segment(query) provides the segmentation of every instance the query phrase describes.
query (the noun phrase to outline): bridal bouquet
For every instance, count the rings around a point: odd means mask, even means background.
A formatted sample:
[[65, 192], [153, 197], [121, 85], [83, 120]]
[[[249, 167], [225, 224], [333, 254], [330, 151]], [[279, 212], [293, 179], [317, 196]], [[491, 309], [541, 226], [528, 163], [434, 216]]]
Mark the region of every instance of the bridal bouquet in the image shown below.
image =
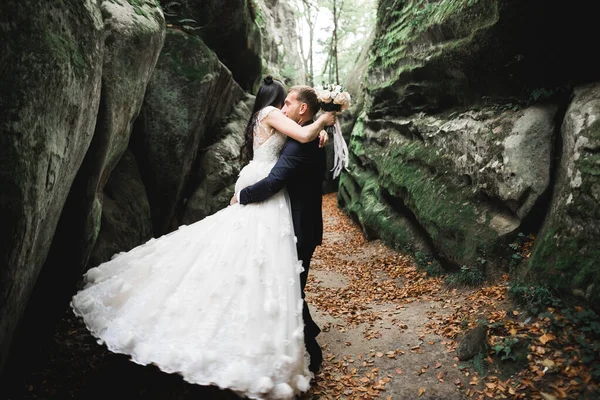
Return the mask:
[[[339, 113], [349, 108], [351, 101], [351, 95], [339, 85], [325, 84], [327, 85], [318, 86], [314, 88], [319, 101], [320, 107], [323, 111], [333, 111]], [[339, 121], [336, 118], [336, 124], [332, 127], [326, 127], [327, 132], [333, 134], [334, 144], [334, 166], [332, 170], [334, 180], [341, 172], [342, 168], [347, 168], [348, 164], [348, 148], [343, 138]]]

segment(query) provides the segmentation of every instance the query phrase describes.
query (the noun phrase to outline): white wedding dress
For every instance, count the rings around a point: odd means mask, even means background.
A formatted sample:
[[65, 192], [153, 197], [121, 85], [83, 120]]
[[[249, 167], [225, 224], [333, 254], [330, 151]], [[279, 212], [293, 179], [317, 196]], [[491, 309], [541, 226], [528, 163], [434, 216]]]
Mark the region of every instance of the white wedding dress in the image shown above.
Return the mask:
[[[289, 399], [308, 389], [312, 374], [308, 369], [309, 362], [303, 339], [302, 303], [299, 277], [302, 267], [297, 257], [289, 200], [286, 192], [282, 191], [262, 203], [230, 206], [202, 220], [156, 239], [151, 240], [88, 271], [85, 276], [86, 286], [73, 297], [71, 305], [76, 315], [81, 316], [90, 332], [113, 352], [130, 355], [133, 362], [144, 365], [154, 364], [167, 373], [180, 373], [187, 382], [202, 385], [217, 385], [253, 399]], [[240, 173], [235, 192], [266, 177], [277, 160], [287, 136], [275, 131], [267, 132], [259, 122], [275, 108], [267, 107], [259, 112], [258, 122], [254, 131], [254, 158]]]

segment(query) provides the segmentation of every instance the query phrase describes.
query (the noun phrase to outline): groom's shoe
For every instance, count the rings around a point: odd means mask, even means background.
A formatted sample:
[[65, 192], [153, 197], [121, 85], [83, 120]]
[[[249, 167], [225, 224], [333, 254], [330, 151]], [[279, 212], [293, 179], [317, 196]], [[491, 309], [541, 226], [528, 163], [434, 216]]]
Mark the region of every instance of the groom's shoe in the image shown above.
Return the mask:
[[308, 352], [310, 356], [310, 361], [309, 370], [316, 375], [319, 371], [323, 360], [323, 357], [321, 348], [315, 339], [311, 339], [306, 342], [306, 347]]

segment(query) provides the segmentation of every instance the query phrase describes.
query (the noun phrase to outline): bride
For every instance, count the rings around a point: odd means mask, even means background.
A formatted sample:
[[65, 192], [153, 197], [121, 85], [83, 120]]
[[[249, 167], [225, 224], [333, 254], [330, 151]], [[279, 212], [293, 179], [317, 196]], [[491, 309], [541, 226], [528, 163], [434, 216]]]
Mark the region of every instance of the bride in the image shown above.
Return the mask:
[[[164, 372], [181, 374], [187, 382], [202, 385], [215, 385], [253, 399], [289, 399], [308, 389], [312, 374], [308, 369], [309, 362], [303, 339], [302, 302], [299, 277], [302, 267], [297, 256], [289, 200], [284, 190], [262, 203], [230, 206], [202, 220], [156, 239], [151, 240], [88, 271], [85, 275], [86, 286], [73, 297], [71, 305], [75, 313], [83, 319], [89, 331], [112, 352], [129, 355], [132, 361], [142, 365], [154, 364]], [[288, 136], [301, 142], [309, 142], [317, 137], [325, 125], [333, 125], [335, 116], [331, 113], [323, 113], [314, 124], [300, 127], [280, 111], [287, 93], [282, 83], [267, 76], [258, 92], [247, 129], [253, 132], [253, 158], [241, 172], [235, 186], [235, 193], [267, 176]]]

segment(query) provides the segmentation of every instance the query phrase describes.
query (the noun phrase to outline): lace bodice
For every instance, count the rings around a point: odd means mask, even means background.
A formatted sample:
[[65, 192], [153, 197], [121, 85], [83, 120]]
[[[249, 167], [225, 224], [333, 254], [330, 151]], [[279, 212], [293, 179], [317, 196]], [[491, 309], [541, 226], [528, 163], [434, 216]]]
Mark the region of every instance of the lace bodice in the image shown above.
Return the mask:
[[269, 113], [277, 109], [272, 106], [268, 106], [259, 111], [254, 129], [254, 139], [253, 146], [254, 156], [253, 160], [263, 162], [271, 162], [276, 161], [279, 157], [280, 152], [286, 140], [287, 136], [272, 128], [268, 131], [262, 122]]

